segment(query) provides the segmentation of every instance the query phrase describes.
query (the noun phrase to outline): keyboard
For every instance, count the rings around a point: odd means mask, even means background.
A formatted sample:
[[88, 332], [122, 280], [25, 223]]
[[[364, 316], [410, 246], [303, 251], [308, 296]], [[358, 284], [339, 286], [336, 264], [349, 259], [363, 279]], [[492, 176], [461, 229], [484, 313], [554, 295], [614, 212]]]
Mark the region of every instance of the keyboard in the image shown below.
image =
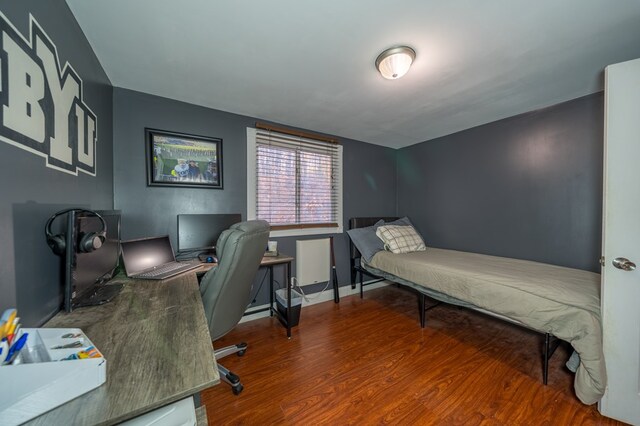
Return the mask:
[[197, 268], [200, 264], [186, 263], [173, 262], [158, 267], [152, 270], [135, 275], [134, 278], [151, 279], [162, 279], [167, 278], [192, 269]]

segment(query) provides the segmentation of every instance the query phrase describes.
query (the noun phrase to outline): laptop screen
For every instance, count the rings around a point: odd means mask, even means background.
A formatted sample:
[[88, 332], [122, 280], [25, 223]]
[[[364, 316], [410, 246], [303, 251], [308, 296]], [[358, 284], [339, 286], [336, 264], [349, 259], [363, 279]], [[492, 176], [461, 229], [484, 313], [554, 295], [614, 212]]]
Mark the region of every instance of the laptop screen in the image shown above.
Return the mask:
[[135, 275], [147, 269], [175, 261], [175, 259], [169, 236], [155, 237], [136, 240], [124, 241], [121, 242], [122, 257], [124, 262], [125, 269], [128, 276]]

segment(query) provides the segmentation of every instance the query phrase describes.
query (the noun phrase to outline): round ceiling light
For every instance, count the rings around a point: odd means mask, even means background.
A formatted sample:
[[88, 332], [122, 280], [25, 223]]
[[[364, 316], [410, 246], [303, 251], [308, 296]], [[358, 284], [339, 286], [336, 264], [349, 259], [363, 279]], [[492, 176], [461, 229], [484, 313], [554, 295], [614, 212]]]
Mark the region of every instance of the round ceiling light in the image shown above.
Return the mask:
[[405, 75], [408, 71], [416, 55], [415, 51], [411, 48], [407, 46], [397, 46], [383, 51], [377, 58], [375, 62], [376, 67], [384, 78], [389, 79], [397, 79]]

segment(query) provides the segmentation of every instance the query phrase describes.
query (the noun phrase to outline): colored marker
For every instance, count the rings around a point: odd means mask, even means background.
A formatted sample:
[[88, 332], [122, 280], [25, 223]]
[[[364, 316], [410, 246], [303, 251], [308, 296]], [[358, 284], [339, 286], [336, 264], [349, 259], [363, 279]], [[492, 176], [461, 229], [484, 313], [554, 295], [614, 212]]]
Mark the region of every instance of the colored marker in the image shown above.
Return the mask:
[[11, 346], [9, 350], [6, 358], [4, 361], [5, 364], [11, 364], [15, 359], [27, 341], [28, 333], [23, 333], [19, 339]]
[[18, 323], [13, 333], [7, 336], [7, 337], [9, 344], [13, 343], [13, 341], [19, 334], [21, 328], [21, 324]]
[[4, 326], [3, 327], [0, 331], [0, 338], [5, 337], [8, 333], [9, 329], [12, 325], [17, 313], [16, 309], [9, 309], [5, 310], [1, 318], [0, 317], [0, 321], [4, 322]]
[[9, 344], [7, 340], [8, 339], [2, 339], [0, 342], [0, 364], [2, 364], [6, 358], [7, 355], [9, 350]]
[[13, 334], [14, 334], [15, 331], [20, 319], [19, 317], [15, 317], [11, 324], [8, 326], [6, 336], [7, 334], [7, 337]]

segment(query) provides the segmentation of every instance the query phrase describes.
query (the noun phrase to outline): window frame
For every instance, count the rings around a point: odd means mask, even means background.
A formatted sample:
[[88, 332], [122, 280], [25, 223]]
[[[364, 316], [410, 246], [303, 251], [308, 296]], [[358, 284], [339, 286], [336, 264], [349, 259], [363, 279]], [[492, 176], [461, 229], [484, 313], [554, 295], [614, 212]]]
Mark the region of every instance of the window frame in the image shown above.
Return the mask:
[[[344, 172], [343, 161], [343, 149], [342, 145], [338, 145], [338, 154], [337, 154], [340, 171], [337, 180], [337, 194], [338, 196], [336, 221], [338, 226], [324, 227], [320, 227], [312, 225], [306, 227], [271, 230], [270, 237], [277, 237], [302, 236], [330, 234], [339, 234], [344, 232], [343, 223], [343, 176]], [[248, 220], [256, 220], [256, 215], [256, 139], [257, 129], [251, 127], [247, 127], [247, 216]]]

